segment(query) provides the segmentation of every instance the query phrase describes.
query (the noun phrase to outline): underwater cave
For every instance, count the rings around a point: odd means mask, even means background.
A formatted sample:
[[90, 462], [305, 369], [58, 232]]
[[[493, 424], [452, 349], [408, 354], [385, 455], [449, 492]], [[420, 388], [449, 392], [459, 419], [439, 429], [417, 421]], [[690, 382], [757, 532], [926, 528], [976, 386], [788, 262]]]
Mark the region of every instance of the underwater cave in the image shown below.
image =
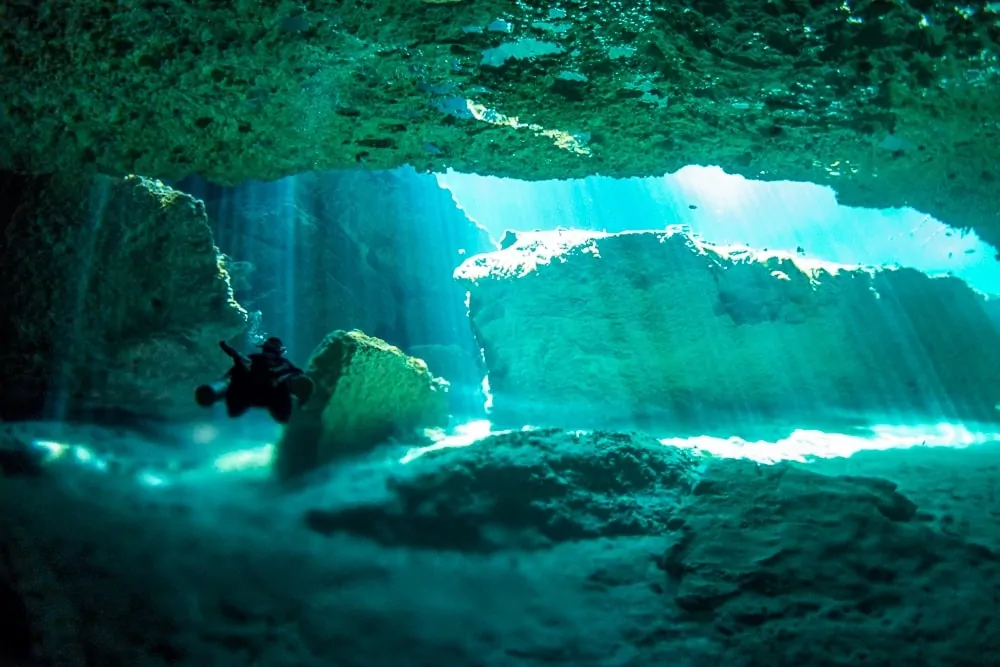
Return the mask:
[[873, 665], [984, 666], [1000, 655], [1000, 282], [998, 197], [1000, 44], [995, 8], [930, 2], [809, 4], [789, 0], [674, 3], [355, 2], [240, 6], [42, 1], [0, 6], [0, 225], [0, 365], [0, 614], [0, 664], [16, 667], [150, 665], [572, 667]]

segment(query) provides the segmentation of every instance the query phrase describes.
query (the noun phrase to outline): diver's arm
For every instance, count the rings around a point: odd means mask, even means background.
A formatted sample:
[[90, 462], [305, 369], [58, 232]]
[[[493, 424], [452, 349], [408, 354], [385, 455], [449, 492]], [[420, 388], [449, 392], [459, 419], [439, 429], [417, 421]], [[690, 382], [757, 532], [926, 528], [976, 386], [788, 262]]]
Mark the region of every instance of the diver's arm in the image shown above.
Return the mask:
[[219, 346], [233, 361], [245, 367], [249, 367], [251, 362], [249, 358], [244, 355], [224, 341], [219, 341]]

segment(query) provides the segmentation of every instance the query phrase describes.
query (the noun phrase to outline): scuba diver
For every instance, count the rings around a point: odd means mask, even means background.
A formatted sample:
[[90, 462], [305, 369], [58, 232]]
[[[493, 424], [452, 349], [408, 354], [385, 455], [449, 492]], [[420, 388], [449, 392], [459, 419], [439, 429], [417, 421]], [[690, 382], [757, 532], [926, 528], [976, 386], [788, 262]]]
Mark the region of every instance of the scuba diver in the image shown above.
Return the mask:
[[286, 349], [281, 340], [275, 337], [270, 337], [259, 345], [261, 351], [245, 356], [224, 341], [219, 341], [219, 346], [233, 361], [233, 366], [219, 382], [198, 387], [196, 391], [196, 399], [199, 404], [207, 407], [221, 400], [225, 400], [228, 416], [239, 417], [253, 407], [266, 407], [276, 422], [283, 424], [289, 422], [296, 398], [300, 406], [305, 404], [312, 392], [313, 384], [303, 371], [285, 357]]

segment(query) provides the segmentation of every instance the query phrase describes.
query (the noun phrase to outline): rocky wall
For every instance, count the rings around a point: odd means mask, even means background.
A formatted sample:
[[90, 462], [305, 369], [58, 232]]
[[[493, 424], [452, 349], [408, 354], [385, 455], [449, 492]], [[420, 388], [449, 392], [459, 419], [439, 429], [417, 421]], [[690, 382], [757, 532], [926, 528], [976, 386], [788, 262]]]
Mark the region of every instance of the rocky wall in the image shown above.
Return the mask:
[[455, 275], [470, 288], [472, 325], [484, 350], [497, 421], [581, 427], [638, 425], [660, 431], [754, 435], [761, 429], [787, 424], [818, 427], [886, 419], [999, 419], [1000, 384], [995, 378], [1000, 362], [1000, 333], [991, 319], [996, 304], [953, 277], [931, 278], [914, 270], [837, 267], [787, 255], [713, 246], [687, 234], [671, 231], [634, 233], [546, 232], [519, 235], [503, 250], [469, 259]]
[[45, 414], [58, 417], [81, 413], [128, 414], [161, 417], [178, 417], [194, 413], [193, 386], [223, 374], [230, 362], [217, 348], [217, 341], [242, 335], [247, 312], [235, 301], [201, 202], [153, 180], [135, 176], [75, 179], [56, 177], [27, 178], [5, 174], [0, 179], [2, 194], [0, 250], [0, 322], [6, 335], [0, 351], [0, 403], [6, 418]]
[[456, 170], [524, 179], [581, 177], [597, 173], [618, 177], [663, 175], [688, 164], [714, 164], [750, 178], [807, 181], [832, 186], [844, 204], [878, 207], [909, 205], [958, 227], [973, 227], [995, 246], [1000, 240], [996, 202], [1000, 96], [996, 95], [1000, 33], [992, 3], [752, 0], [687, 3], [680, 9], [643, 0], [625, 5], [609, 0], [443, 2], [402, 0], [236, 3], [235, 8], [209, 0], [180, 3], [41, 0], [11, 0], [0, 6], [0, 167], [34, 173], [91, 169], [113, 174], [144, 173], [174, 178], [196, 173], [226, 183], [362, 165], [384, 169], [410, 163], [420, 170]]

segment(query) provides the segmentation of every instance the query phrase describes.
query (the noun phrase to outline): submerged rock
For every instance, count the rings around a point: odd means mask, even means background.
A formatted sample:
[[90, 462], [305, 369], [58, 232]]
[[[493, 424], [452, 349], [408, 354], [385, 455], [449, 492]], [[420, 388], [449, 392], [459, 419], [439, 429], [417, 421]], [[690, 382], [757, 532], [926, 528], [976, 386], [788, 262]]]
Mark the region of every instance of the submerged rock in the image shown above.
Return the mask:
[[526, 234], [506, 249], [467, 260], [455, 273], [471, 289], [471, 317], [487, 363], [496, 419], [503, 423], [612, 428], [637, 423], [651, 429], [754, 435], [756, 427], [784, 420], [802, 427], [894, 417], [998, 420], [1000, 335], [990, 320], [991, 302], [956, 278], [931, 278], [914, 270], [837, 267], [789, 255], [712, 246], [682, 232], [627, 233], [549, 232]]
[[693, 621], [712, 624], [717, 634], [753, 664], [854, 665], [861, 663], [975, 665], [1000, 649], [1000, 622], [994, 613], [1000, 592], [1000, 551], [933, 530], [917, 513], [917, 506], [885, 479], [822, 475], [785, 465], [769, 467], [728, 460], [710, 466], [676, 516], [676, 540], [663, 558], [674, 603]]
[[695, 486], [697, 461], [690, 453], [661, 445], [653, 438], [610, 433], [566, 433], [555, 429], [532, 432], [516, 432], [487, 438], [467, 448], [432, 450], [422, 455], [388, 480], [389, 499], [332, 510], [317, 508], [308, 513], [308, 524], [321, 534], [340, 531], [367, 536], [385, 545], [479, 552], [490, 552], [513, 548], [537, 549], [568, 541], [609, 537], [664, 535], [676, 505]]
[[305, 370], [316, 386], [308, 404], [295, 411], [278, 444], [275, 465], [279, 476], [291, 477], [342, 456], [367, 451], [396, 435], [413, 433], [418, 429], [444, 426], [448, 420], [447, 383], [435, 378], [422, 360], [406, 355], [396, 347], [356, 330], [332, 332], [313, 353]]
[[[257, 472], [221, 472], [210, 456], [186, 470], [94, 465], [101, 457], [63, 456], [46, 460], [45, 475], [0, 477], [0, 602], [7, 614], [0, 638], [0, 663], [52, 665], [115, 664], [366, 666], [403, 664], [418, 667], [531, 667], [546, 663], [594, 667], [731, 666], [982, 665], [1000, 652], [1000, 620], [995, 613], [1000, 567], [999, 505], [995, 500], [1000, 447], [877, 452], [830, 465], [855, 469], [866, 477], [818, 474], [825, 464], [762, 466], [746, 461], [714, 459], [634, 434], [539, 431], [498, 434], [467, 447], [426, 450], [406, 461], [344, 461], [323, 479], [293, 490], [263, 483]], [[47, 437], [54, 426], [71, 442], [108, 444], [107, 433], [84, 433], [68, 425], [21, 425], [24, 441]], [[151, 445], [133, 435], [136, 455]]]
[[0, 388], [0, 400], [9, 416], [23, 416], [46, 409], [62, 415], [82, 411], [177, 417], [194, 415], [198, 409], [192, 398], [193, 385], [224, 373], [229, 363], [218, 350], [216, 341], [240, 335], [247, 313], [234, 301], [227, 273], [222, 266], [201, 202], [151, 179], [136, 177], [71, 180], [58, 177], [21, 178], [9, 175], [3, 178], [4, 202], [0, 243], [0, 320], [7, 335], [0, 357], [4, 370]]
[[[610, 433], [572, 433], [544, 430], [501, 434], [463, 448], [428, 451], [389, 477], [386, 496], [337, 508], [316, 507], [307, 513], [307, 523], [316, 533], [362, 535], [384, 546], [463, 552], [538, 551], [588, 540], [608, 540], [585, 583], [605, 593], [608, 613], [627, 613], [626, 607], [614, 607], [612, 591], [641, 587], [660, 598], [660, 615], [685, 632], [707, 632], [750, 665], [894, 663], [968, 665], [1000, 648], [1000, 622], [993, 612], [1000, 589], [1000, 554], [995, 548], [937, 531], [930, 516], [885, 478], [822, 475], [792, 464], [765, 466], [743, 460], [706, 459], [642, 436]], [[644, 573], [611, 538], [665, 537], [668, 545], [654, 573]], [[646, 617], [632, 632], [648, 638], [659, 622]], [[623, 603], [643, 608], [638, 599]]]

